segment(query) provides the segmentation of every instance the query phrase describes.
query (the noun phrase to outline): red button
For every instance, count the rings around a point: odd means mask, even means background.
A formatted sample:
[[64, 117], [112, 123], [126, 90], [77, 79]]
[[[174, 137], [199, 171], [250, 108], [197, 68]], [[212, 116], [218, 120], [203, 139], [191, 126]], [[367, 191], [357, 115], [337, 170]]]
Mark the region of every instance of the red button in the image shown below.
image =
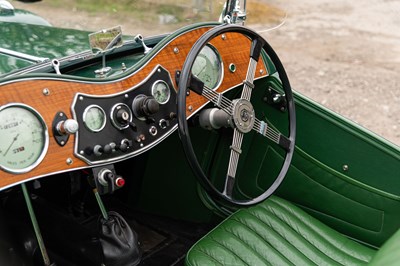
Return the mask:
[[116, 184], [116, 186], [121, 187], [123, 187], [125, 184], [125, 180], [123, 178], [119, 177], [120, 178], [117, 178], [115, 182]]

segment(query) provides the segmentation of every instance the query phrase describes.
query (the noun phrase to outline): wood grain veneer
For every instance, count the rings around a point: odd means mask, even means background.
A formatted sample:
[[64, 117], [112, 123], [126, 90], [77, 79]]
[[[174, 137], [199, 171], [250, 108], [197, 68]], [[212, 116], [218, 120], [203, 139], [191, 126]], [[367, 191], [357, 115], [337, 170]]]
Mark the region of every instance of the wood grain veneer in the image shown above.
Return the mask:
[[[28, 173], [22, 174], [11, 174], [0, 170], [0, 190], [18, 183], [59, 172], [68, 171], [74, 169], [89, 167], [85, 162], [73, 155], [75, 137], [73, 135], [65, 146], [61, 147], [55, 142], [51, 128], [53, 118], [57, 112], [63, 111], [71, 118], [71, 105], [75, 95], [79, 93], [98, 95], [105, 95], [119, 93], [133, 87], [147, 77], [158, 64], [163, 66], [174, 77], [176, 70], [180, 70], [190, 49], [196, 40], [210, 28], [203, 27], [182, 34], [167, 44], [139, 70], [119, 81], [101, 83], [97, 82], [93, 83], [66, 79], [62, 80], [62, 76], [54, 76], [54, 78], [37, 78], [29, 80], [22, 78], [6, 84], [0, 84], [0, 105], [11, 103], [24, 103], [36, 109], [43, 117], [49, 129], [49, 147], [46, 155], [42, 162], [34, 169]], [[224, 66], [224, 79], [217, 91], [221, 92], [238, 85], [245, 79], [249, 61], [250, 49], [250, 39], [238, 33], [226, 33], [224, 39], [218, 36], [210, 42], [220, 53]], [[187, 99], [187, 106], [192, 106], [193, 113], [206, 103], [206, 99], [192, 92]], [[260, 57], [256, 73], [256, 78], [268, 74]], [[231, 63], [236, 64], [236, 71], [232, 74], [228, 68]], [[47, 96], [43, 94], [43, 88], [47, 88], [51, 93]], [[66, 164], [68, 158], [73, 160], [72, 164]], [[178, 53], [173, 52], [175, 48], [179, 49]], [[175, 83], [175, 90], [178, 88]], [[259, 70], [263, 70], [262, 75]]]

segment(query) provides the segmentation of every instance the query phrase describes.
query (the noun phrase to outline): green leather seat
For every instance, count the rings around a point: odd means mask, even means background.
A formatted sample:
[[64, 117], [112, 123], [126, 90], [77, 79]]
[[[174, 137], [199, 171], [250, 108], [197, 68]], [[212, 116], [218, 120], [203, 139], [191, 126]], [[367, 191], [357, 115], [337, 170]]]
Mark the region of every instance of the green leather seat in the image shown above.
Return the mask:
[[292, 204], [277, 197], [272, 197], [264, 202], [255, 206], [237, 211], [196, 243], [187, 254], [185, 262], [187, 266], [208, 265], [338, 265], [368, 265], [371, 261], [375, 265], [385, 265], [389, 261], [396, 261], [400, 266], [400, 231], [388, 241], [388, 247], [385, 243], [379, 252], [351, 240], [323, 224]]

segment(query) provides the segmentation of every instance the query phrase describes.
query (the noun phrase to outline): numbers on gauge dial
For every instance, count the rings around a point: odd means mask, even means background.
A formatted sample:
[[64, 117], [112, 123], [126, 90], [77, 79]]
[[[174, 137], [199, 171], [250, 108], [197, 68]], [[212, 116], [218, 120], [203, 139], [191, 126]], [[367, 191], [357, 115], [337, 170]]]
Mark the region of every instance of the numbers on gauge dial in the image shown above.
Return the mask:
[[207, 88], [216, 89], [219, 85], [220, 81], [222, 80], [223, 74], [223, 68], [221, 59], [216, 49], [212, 45], [208, 44], [201, 50], [196, 59], [193, 65], [192, 70], [192, 74], [201, 80]]
[[1, 110], [0, 115], [0, 166], [4, 169], [13, 172], [25, 172], [39, 163], [39, 161], [45, 151], [47, 144], [47, 137], [45, 125], [43, 123], [34, 112], [21, 106], [12, 106]]

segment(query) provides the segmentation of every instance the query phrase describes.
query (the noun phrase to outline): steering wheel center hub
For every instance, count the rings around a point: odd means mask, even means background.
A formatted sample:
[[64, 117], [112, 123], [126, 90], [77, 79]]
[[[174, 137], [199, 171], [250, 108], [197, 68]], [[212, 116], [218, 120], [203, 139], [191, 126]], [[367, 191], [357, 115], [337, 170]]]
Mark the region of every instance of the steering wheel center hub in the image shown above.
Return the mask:
[[254, 125], [255, 118], [255, 114], [254, 109], [252, 105], [249, 100], [243, 99], [237, 99], [232, 102], [233, 104], [233, 108], [232, 116], [235, 127], [242, 133], [247, 133], [251, 131]]

